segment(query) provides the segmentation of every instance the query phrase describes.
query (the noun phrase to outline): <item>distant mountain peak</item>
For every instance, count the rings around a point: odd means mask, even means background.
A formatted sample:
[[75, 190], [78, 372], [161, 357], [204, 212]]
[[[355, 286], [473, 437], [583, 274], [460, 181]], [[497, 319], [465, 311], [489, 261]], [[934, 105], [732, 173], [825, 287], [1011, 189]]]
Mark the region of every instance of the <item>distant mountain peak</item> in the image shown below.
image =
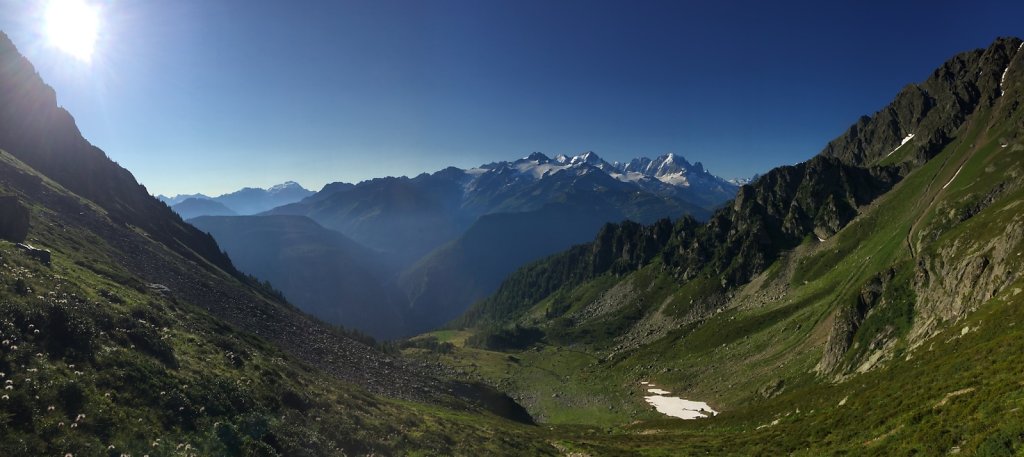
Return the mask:
[[290, 189], [300, 189], [305, 190], [301, 185], [294, 181], [287, 181], [280, 184], [274, 185], [267, 189], [268, 192], [277, 192]]
[[541, 163], [546, 163], [552, 161], [549, 157], [544, 154], [540, 152], [533, 152], [528, 156], [523, 159], [530, 161], [535, 161]]
[[588, 151], [583, 153], [572, 158], [570, 162], [571, 164], [575, 164], [584, 163], [592, 165], [600, 165], [603, 161], [598, 155], [591, 151]]

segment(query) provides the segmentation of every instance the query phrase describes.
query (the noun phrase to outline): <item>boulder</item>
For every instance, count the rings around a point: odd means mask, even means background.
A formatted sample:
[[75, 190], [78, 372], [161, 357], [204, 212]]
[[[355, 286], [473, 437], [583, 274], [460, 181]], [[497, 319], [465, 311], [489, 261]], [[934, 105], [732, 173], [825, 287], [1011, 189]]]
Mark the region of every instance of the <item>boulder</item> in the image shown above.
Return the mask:
[[50, 265], [51, 259], [51, 255], [50, 251], [43, 249], [37, 248], [27, 244], [21, 243], [17, 243], [16, 246], [22, 250], [28, 255], [33, 258], [41, 262], [46, 265]]

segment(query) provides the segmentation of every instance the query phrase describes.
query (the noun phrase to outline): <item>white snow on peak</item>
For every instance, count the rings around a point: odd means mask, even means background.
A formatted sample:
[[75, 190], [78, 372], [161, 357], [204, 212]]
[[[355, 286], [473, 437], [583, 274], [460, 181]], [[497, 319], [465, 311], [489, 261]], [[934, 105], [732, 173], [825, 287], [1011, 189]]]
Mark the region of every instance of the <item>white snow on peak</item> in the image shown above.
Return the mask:
[[567, 156], [563, 154], [559, 154], [554, 158], [555, 162], [556, 162], [564, 164], [569, 162], [570, 160]]
[[632, 171], [623, 173], [614, 172], [610, 172], [609, 175], [615, 179], [624, 182], [637, 182], [643, 179], [645, 176], [643, 173]]
[[658, 180], [670, 185], [687, 187], [690, 185], [685, 170], [679, 172], [666, 174], [661, 175], [656, 177]]
[[584, 163], [589, 163], [592, 161], [601, 160], [592, 152], [588, 151], [584, 153], [576, 156], [572, 158], [570, 162], [571, 164]]
[[911, 133], [910, 133], [901, 141], [900, 145], [895, 148], [889, 153], [885, 156], [888, 157], [890, 156], [906, 144], [913, 138], [914, 138], [915, 134]]
[[567, 168], [567, 166], [553, 163], [545, 163], [541, 164], [534, 161], [525, 161], [515, 165], [515, 168], [521, 173], [529, 175], [536, 179], [540, 179], [549, 174], [552, 174], [560, 170]]
[[267, 189], [267, 191], [272, 193], [290, 188], [302, 188], [299, 184], [293, 181], [286, 181], [286, 182], [279, 184], [273, 186]]

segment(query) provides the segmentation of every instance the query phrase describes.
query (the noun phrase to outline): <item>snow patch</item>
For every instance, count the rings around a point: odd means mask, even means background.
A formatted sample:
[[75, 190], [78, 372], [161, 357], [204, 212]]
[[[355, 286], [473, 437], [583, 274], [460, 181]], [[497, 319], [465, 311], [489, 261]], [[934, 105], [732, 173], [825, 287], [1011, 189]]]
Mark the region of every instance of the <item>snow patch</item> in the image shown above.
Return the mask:
[[963, 165], [961, 165], [950, 180], [941, 188], [945, 189], [954, 181], [961, 171], [963, 167]]
[[535, 179], [539, 179], [549, 174], [552, 174], [568, 167], [550, 163], [539, 164], [535, 161], [522, 161], [514, 166], [521, 173], [529, 175]]
[[658, 388], [650, 388], [646, 390], [650, 393], [652, 393], [658, 395], [666, 395], [672, 393]]
[[684, 172], [678, 172], [676, 173], [667, 174], [656, 177], [657, 179], [667, 184], [675, 186], [689, 187], [689, 182]]
[[1002, 75], [1000, 83], [1001, 95], [1005, 95], [1004, 83], [1009, 69], [1009, 62]]
[[687, 400], [676, 397], [670, 397], [659, 395], [644, 396], [646, 402], [654, 406], [657, 411], [668, 416], [675, 417], [686, 420], [705, 418], [719, 414], [706, 403]]
[[901, 141], [900, 145], [895, 148], [889, 153], [885, 156], [888, 157], [890, 156], [910, 141], [915, 135], [914, 133], [910, 133]]
[[632, 172], [618, 173], [612, 172], [608, 174], [615, 179], [624, 182], [632, 182], [634, 183], [639, 181], [645, 177], [642, 173], [636, 172]]

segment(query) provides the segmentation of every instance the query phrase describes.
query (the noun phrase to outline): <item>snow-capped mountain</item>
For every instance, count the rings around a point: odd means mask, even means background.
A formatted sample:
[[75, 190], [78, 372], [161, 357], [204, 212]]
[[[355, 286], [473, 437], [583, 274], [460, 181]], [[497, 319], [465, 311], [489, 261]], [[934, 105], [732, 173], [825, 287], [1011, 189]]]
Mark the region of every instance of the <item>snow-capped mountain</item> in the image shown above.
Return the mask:
[[625, 163], [608, 163], [593, 152], [589, 151], [572, 157], [558, 155], [552, 159], [541, 153], [537, 152], [513, 162], [498, 162], [467, 170], [469, 174], [479, 177], [483, 172], [500, 172], [503, 167], [512, 168], [525, 175], [538, 179], [551, 176], [560, 171], [567, 170], [585, 170], [589, 167], [595, 168], [622, 182], [640, 183], [646, 179], [659, 181], [665, 184], [680, 187], [691, 187], [691, 185], [718, 186], [731, 184], [730, 182], [707, 171], [700, 162], [691, 165], [685, 158], [671, 153], [651, 159], [646, 157], [637, 158]]
[[637, 186], [644, 190], [664, 197], [677, 198], [710, 209], [733, 197], [738, 186], [707, 171], [700, 162], [692, 164], [681, 156], [670, 153], [652, 159], [645, 157], [637, 158], [625, 163], [608, 163], [593, 152], [589, 151], [572, 157], [559, 155], [552, 159], [538, 152], [513, 162], [497, 162], [464, 171], [472, 177], [466, 187], [469, 192], [482, 188], [482, 184], [495, 180], [487, 174], [504, 175], [506, 179], [500, 180], [502, 186], [512, 186], [518, 181], [526, 182], [559, 176], [559, 172], [568, 172], [563, 176], [578, 175], [592, 170], [599, 171], [620, 182]]
[[[712, 210], [734, 196], [737, 187], [677, 155], [669, 154], [652, 159], [642, 157], [623, 164], [610, 164], [591, 151], [573, 156], [560, 155], [553, 158], [537, 152], [517, 160], [495, 162], [468, 169], [451, 167], [413, 177], [391, 177], [368, 180], [356, 184], [330, 183], [317, 193], [302, 200], [267, 211], [264, 215], [303, 215], [380, 253], [393, 265], [403, 296], [408, 298], [405, 331], [413, 333], [437, 326], [461, 313], [468, 305], [491, 292], [503, 278], [517, 267], [592, 238], [604, 224], [627, 219], [647, 224], [663, 218], [677, 219], [687, 214], [701, 220], [710, 216]], [[287, 278], [268, 278], [274, 283]]]

